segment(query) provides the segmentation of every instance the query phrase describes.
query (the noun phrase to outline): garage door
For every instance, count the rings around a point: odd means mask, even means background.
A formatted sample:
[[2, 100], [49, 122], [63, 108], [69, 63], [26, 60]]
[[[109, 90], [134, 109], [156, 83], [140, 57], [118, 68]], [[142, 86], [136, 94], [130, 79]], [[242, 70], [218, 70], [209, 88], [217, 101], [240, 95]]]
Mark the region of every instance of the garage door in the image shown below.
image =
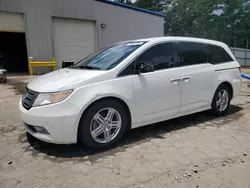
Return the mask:
[[0, 12], [0, 32], [25, 32], [24, 25], [24, 19], [23, 14], [10, 13], [6, 12]]
[[95, 51], [95, 23], [90, 21], [75, 20], [69, 19], [62, 19], [54, 18], [53, 21], [53, 34], [54, 50], [54, 54], [57, 60], [57, 68], [61, 68], [62, 62], [63, 61], [68, 60], [72, 60], [76, 62], [82, 59]]

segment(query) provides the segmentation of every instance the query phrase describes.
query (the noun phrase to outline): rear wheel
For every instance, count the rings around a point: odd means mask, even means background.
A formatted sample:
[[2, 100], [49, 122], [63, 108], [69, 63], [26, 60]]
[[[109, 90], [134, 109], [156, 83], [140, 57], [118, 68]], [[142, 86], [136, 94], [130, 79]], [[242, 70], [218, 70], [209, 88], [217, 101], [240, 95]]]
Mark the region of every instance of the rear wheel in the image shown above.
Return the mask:
[[217, 89], [214, 96], [212, 104], [212, 110], [213, 114], [218, 115], [216, 116], [221, 116], [225, 114], [228, 110], [230, 105], [231, 97], [232, 94], [231, 91], [227, 85], [223, 84], [217, 88]]
[[118, 143], [124, 134], [126, 130], [128, 124], [128, 120], [127, 113], [124, 107], [118, 102], [114, 100], [106, 100], [95, 103], [89, 107], [84, 115], [81, 120], [78, 135], [80, 141], [88, 147], [92, 149], [105, 149], [114, 145]]

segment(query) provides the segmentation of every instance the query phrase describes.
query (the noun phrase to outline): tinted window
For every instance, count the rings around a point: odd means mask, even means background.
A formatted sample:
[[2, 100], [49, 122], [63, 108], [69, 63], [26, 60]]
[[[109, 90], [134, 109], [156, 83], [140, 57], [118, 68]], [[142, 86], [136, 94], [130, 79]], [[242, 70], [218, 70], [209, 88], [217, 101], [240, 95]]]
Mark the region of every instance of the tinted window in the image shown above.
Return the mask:
[[154, 65], [154, 69], [157, 70], [173, 67], [174, 66], [173, 51], [172, 43], [166, 43], [162, 44], [159, 44], [155, 46], [152, 47], [142, 54], [137, 60], [137, 65], [140, 63], [145, 62], [149, 62], [153, 64]]
[[130, 75], [134, 74], [134, 70], [135, 66], [134, 68], [135, 63], [134, 65], [135, 62], [132, 63], [128, 66], [118, 75], [119, 77], [124, 76]]
[[207, 58], [208, 46], [205, 44], [195, 43], [185, 42], [181, 42], [179, 43], [175, 43], [175, 49], [176, 55], [175, 62], [175, 66], [185, 66], [198, 64], [207, 63]]
[[210, 49], [208, 57], [208, 61], [212, 63], [212, 64], [216, 64], [226, 62], [233, 61], [233, 60], [227, 52], [222, 48], [218, 46], [216, 46], [210, 45], [209, 48]]

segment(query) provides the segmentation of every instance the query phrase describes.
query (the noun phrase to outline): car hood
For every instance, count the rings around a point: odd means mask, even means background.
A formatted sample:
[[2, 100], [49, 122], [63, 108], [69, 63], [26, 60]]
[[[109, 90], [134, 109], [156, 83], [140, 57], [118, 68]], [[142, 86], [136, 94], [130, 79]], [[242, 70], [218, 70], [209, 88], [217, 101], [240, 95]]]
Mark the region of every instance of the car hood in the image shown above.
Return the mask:
[[105, 71], [95, 70], [75, 69], [65, 68], [67, 69], [60, 69], [44, 75], [40, 76], [29, 83], [27, 87], [32, 90], [39, 92], [51, 92], [60, 91], [63, 87], [67, 86], [76, 82], [87, 80], [97, 76], [105, 73]]

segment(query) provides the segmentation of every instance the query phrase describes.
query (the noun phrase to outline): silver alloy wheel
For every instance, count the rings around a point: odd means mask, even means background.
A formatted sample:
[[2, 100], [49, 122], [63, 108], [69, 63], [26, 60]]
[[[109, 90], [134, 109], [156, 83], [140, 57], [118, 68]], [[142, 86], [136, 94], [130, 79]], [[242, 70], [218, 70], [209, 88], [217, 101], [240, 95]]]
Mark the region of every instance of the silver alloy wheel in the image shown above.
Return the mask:
[[216, 99], [216, 107], [218, 111], [222, 112], [227, 108], [229, 99], [229, 95], [227, 91], [228, 90], [223, 89], [219, 91]]
[[118, 111], [113, 108], [105, 108], [103, 109], [102, 109], [95, 114], [91, 121], [90, 130], [91, 135], [93, 139], [97, 142], [102, 143], [107, 143], [111, 141], [117, 136], [120, 131], [122, 123], [121, 117]]

